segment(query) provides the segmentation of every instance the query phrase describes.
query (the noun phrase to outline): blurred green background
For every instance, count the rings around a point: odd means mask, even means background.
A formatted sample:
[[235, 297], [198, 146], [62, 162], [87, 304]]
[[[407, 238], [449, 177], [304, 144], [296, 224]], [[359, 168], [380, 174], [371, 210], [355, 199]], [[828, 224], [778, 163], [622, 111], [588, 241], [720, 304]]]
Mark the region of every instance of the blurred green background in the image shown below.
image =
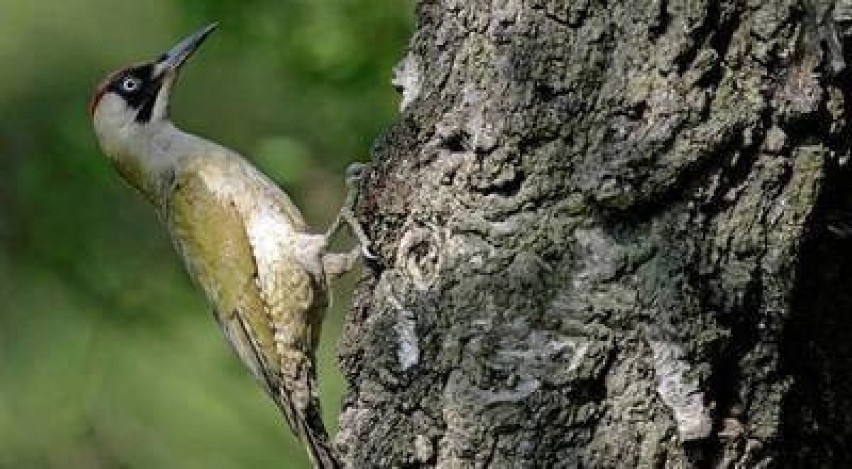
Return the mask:
[[[243, 152], [292, 193], [313, 226], [320, 230], [332, 219], [343, 195], [342, 172], [349, 161], [366, 160], [372, 140], [394, 119], [397, 99], [389, 83], [392, 66], [401, 58], [411, 27], [413, 2], [396, 0], [290, 0], [286, 1], [164, 0], [125, 2], [101, 0], [3, 0], [0, 4], [0, 144], [0, 468], [228, 468], [307, 467], [306, 458], [270, 402], [228, 348], [199, 293], [187, 279], [151, 209], [120, 181], [97, 149], [85, 108], [91, 88], [108, 72], [136, 61], [154, 58], [183, 35], [212, 20], [222, 26], [185, 69], [174, 98], [173, 118], [183, 127]], [[344, 386], [332, 357], [353, 280], [352, 275], [336, 293], [335, 307], [329, 313], [321, 352], [321, 383], [326, 421], [334, 428]]]

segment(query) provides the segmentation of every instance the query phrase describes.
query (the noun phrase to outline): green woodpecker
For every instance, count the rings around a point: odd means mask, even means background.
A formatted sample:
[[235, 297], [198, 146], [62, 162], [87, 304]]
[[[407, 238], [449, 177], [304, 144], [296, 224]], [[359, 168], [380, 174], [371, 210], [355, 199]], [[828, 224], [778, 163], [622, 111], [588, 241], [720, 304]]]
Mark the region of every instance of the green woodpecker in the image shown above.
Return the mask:
[[170, 94], [183, 64], [217, 26], [212, 24], [183, 40], [156, 60], [125, 68], [108, 76], [95, 90], [89, 109], [99, 144], [121, 176], [155, 206], [191, 276], [203, 289], [230, 344], [283, 413], [292, 429], [307, 447], [315, 467], [338, 467], [320, 416], [314, 356], [324, 313], [329, 303], [329, 279], [350, 270], [361, 253], [357, 247], [350, 253], [328, 253], [327, 242], [344, 220], [351, 226], [366, 254], [366, 238], [349, 210], [355, 198], [355, 182], [361, 167], [353, 165], [348, 175], [349, 197], [333, 227], [325, 235], [310, 234], [301, 213], [284, 192], [236, 152], [176, 128], [169, 118]]

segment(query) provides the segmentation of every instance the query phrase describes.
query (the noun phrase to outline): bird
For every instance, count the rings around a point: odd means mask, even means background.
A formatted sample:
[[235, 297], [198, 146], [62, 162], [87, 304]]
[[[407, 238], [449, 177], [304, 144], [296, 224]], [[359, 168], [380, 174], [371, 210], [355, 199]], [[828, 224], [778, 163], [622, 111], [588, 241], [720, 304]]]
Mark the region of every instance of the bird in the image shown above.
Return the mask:
[[[320, 334], [322, 321], [330, 300], [330, 280], [351, 270], [362, 256], [369, 256], [368, 239], [353, 213], [358, 183], [366, 170], [366, 164], [352, 164], [345, 175], [349, 193], [336, 219], [326, 233], [312, 234], [300, 211], [285, 192], [240, 154], [217, 143], [178, 128], [170, 119], [170, 98], [182, 67], [218, 25], [214, 23], [192, 33], [156, 59], [126, 67], [108, 75], [94, 90], [88, 109], [100, 148], [123, 179], [154, 206], [190, 276], [205, 293], [217, 321], [237, 355], [276, 404], [298, 438], [302, 441], [315, 468], [341, 467], [321, 419], [316, 380], [315, 351]], [[358, 239], [350, 252], [330, 252], [329, 241], [345, 223]]]

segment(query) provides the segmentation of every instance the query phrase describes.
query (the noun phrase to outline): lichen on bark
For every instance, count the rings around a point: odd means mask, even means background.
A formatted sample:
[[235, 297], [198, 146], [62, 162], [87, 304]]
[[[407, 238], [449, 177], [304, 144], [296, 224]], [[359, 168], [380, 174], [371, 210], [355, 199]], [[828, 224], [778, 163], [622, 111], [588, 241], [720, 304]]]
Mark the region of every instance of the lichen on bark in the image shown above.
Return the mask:
[[[482, 467], [752, 467], [850, 461], [852, 383], [848, 381], [851, 353], [846, 344], [812, 345], [815, 340], [840, 340], [830, 327], [851, 322], [838, 317], [852, 298], [826, 299], [828, 285], [845, 287], [844, 266], [823, 249], [834, 220], [852, 201], [836, 195], [848, 180], [846, 29], [844, 3], [796, 0], [659, 0], [616, 2], [600, 0], [422, 0], [417, 5], [417, 28], [393, 83], [402, 91], [402, 117], [376, 144], [373, 169], [364, 184], [359, 211], [379, 257], [366, 274], [340, 346], [341, 365], [349, 383], [337, 440], [345, 461], [354, 467], [393, 466]], [[852, 251], [845, 237], [834, 234], [836, 248]], [[830, 387], [832, 395], [822, 395], [816, 384]]]

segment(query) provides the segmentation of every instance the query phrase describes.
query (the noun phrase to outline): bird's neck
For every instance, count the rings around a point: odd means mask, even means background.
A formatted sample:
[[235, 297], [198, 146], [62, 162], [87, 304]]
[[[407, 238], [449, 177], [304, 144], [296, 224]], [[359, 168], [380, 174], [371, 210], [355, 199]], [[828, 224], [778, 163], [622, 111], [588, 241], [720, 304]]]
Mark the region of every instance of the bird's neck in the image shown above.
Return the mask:
[[160, 204], [172, 192], [175, 179], [180, 171], [195, 159], [200, 158], [207, 152], [206, 146], [214, 145], [201, 138], [181, 130], [168, 121], [148, 125], [133, 133], [134, 137], [126, 139], [124, 147], [111, 152], [113, 164], [125, 180], [153, 204]]

